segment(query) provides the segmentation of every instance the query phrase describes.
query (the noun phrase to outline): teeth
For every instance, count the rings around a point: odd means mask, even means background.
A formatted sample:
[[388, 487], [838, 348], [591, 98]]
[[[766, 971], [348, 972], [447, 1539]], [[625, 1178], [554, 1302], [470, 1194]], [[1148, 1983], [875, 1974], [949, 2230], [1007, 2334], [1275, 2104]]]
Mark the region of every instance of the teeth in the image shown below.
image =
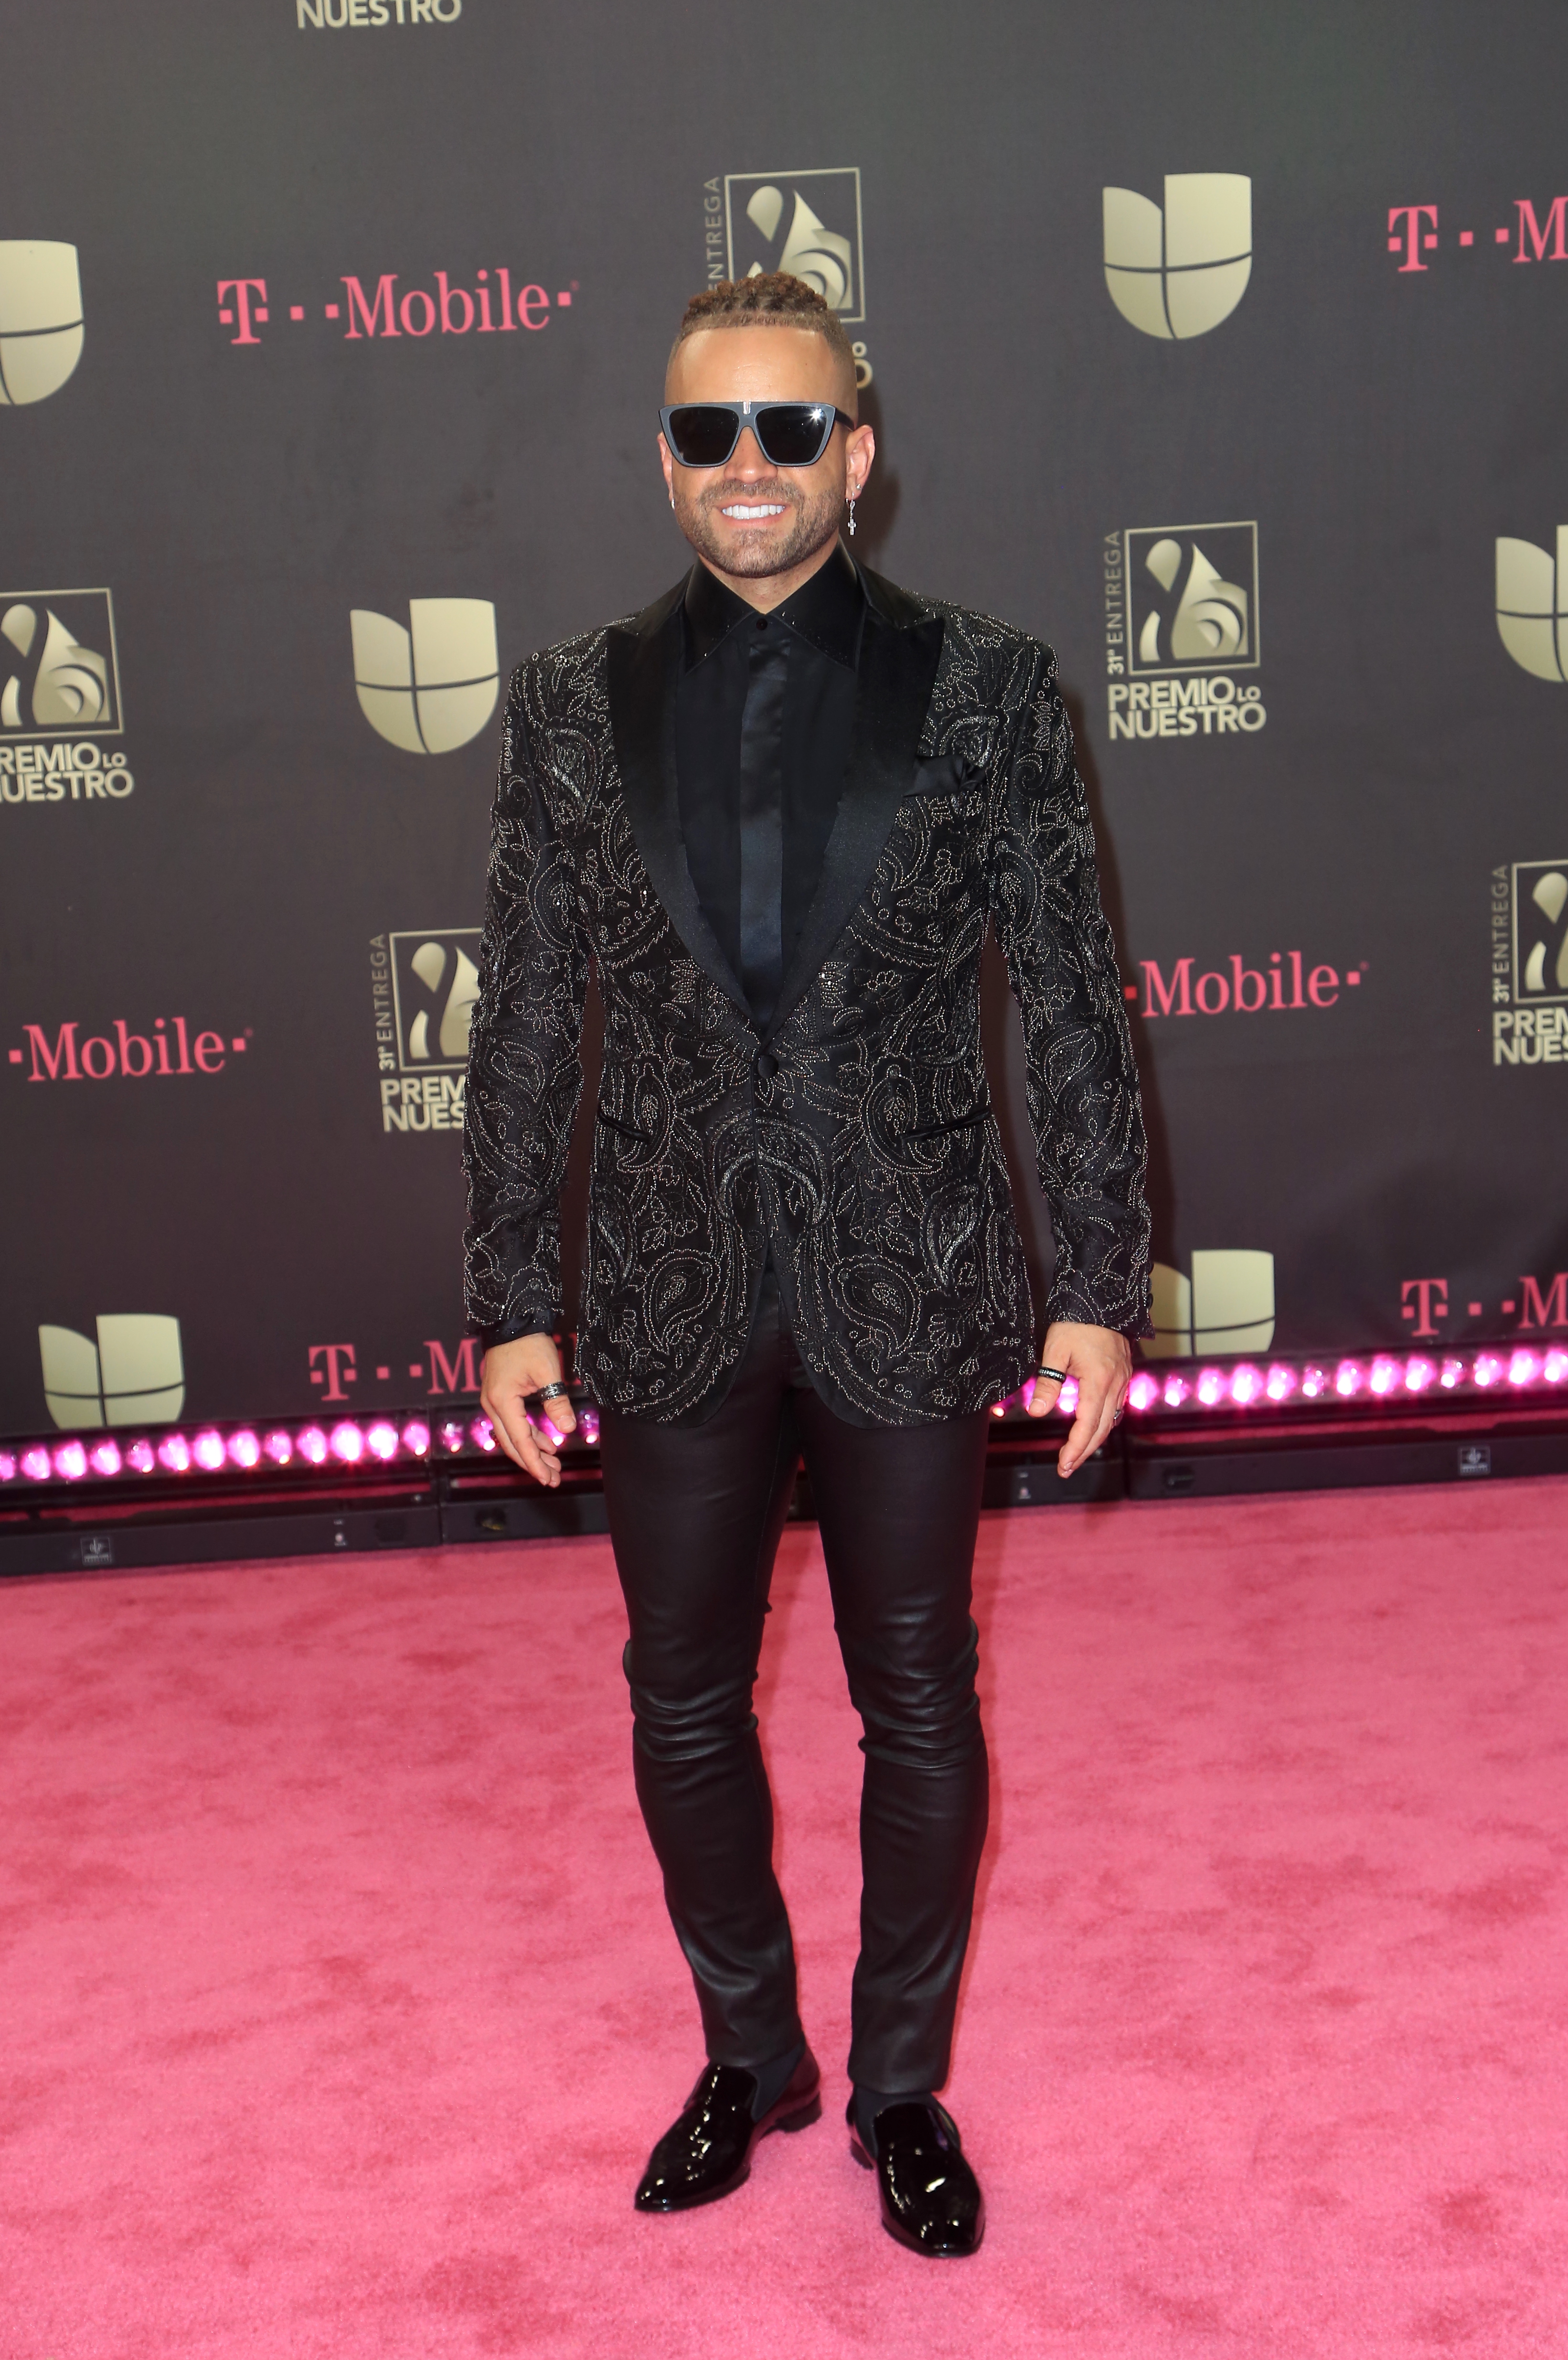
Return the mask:
[[783, 514], [782, 505], [764, 505], [749, 506], [735, 505], [724, 508], [722, 513], [733, 519], [747, 520]]

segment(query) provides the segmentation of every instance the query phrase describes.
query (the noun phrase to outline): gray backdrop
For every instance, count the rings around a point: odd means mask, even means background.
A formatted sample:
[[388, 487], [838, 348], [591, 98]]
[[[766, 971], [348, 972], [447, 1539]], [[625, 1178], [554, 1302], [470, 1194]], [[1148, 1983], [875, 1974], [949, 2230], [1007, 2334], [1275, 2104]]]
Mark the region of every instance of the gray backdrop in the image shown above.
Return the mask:
[[783, 16], [607, 0], [575, 11], [472, 0], [161, 0], [114, 12], [83, 0], [13, 0], [0, 92], [0, 458], [5, 486], [0, 633], [5, 1244], [0, 1426], [46, 1426], [38, 1332], [132, 1313], [180, 1323], [105, 1344], [101, 1382], [116, 1402], [179, 1379], [189, 1415], [407, 1401], [463, 1390], [458, 1118], [466, 965], [476, 946], [496, 731], [486, 684], [526, 650], [641, 606], [683, 566], [652, 447], [663, 355], [685, 298], [710, 275], [791, 258], [826, 284], [863, 348], [881, 457], [856, 549], [904, 584], [995, 610], [1054, 641], [1080, 735], [1149, 1105], [1165, 1343], [1326, 1348], [1568, 1328], [1563, 1056], [1568, 850], [1560, 752], [1568, 715], [1564, 442], [1568, 23], [1552, 5], [1171, 7], [801, 1]]

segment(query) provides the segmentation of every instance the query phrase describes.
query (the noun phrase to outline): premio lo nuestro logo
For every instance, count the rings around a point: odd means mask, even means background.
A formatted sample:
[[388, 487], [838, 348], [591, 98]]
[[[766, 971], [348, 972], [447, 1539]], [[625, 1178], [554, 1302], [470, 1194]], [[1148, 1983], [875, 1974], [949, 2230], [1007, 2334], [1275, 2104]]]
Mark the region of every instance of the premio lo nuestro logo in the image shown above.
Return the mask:
[[776, 270], [789, 272], [814, 288], [846, 323], [864, 321], [865, 311], [859, 168], [724, 176], [726, 276], [733, 279]]
[[1203, 525], [1139, 529], [1105, 536], [1104, 561], [1110, 735], [1127, 739], [1254, 733], [1267, 725], [1258, 685], [1235, 677], [1259, 667], [1258, 525], [1252, 520]]
[[1558, 526], [1554, 553], [1519, 538], [1498, 537], [1496, 543], [1496, 606], [1497, 627], [1501, 641], [1517, 664], [1534, 676], [1558, 683], [1568, 681], [1568, 527]]
[[0, 240], [0, 406], [23, 406], [47, 399], [69, 380], [80, 359], [85, 338], [77, 250], [73, 245], [46, 241]]
[[1155, 1262], [1152, 1271], [1152, 1324], [1156, 1333], [1140, 1347], [1147, 1359], [1175, 1359], [1268, 1350], [1272, 1341], [1275, 1323], [1274, 1262], [1271, 1253], [1249, 1250], [1194, 1251], [1190, 1278], [1173, 1266]]
[[378, 734], [393, 745], [413, 753], [432, 754], [453, 750], [473, 739], [488, 721], [496, 701], [499, 672], [495, 609], [492, 602], [469, 598], [410, 599], [408, 627], [371, 609], [350, 611], [355, 686], [361, 708]]
[[371, 940], [371, 975], [384, 1133], [462, 1130], [472, 1013], [479, 994], [478, 959], [482, 929], [397, 930]]
[[99, 1315], [95, 1340], [71, 1328], [42, 1324], [38, 1333], [45, 1404], [57, 1427], [72, 1431], [118, 1426], [164, 1424], [180, 1417], [184, 1400], [184, 1375], [179, 1319], [164, 1315]]
[[112, 595], [106, 588], [0, 593], [0, 801], [7, 804], [124, 800], [136, 785], [123, 752], [107, 750], [100, 741], [121, 735], [123, 724]]
[[1493, 1065], [1568, 1064], [1568, 859], [1517, 862], [1492, 871], [1492, 935]]
[[1190, 173], [1166, 176], [1163, 208], [1135, 191], [1112, 186], [1103, 189], [1105, 283], [1119, 313], [1142, 333], [1163, 340], [1182, 340], [1211, 332], [1235, 311], [1249, 282], [1252, 252], [1251, 183], [1247, 176], [1226, 173]]

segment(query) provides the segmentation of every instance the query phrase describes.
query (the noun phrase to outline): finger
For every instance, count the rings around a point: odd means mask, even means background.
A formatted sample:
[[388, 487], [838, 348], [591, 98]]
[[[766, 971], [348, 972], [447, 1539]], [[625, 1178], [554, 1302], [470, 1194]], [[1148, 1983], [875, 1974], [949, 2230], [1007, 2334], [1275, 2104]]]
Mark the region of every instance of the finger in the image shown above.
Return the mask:
[[544, 1415], [561, 1433], [567, 1434], [575, 1431], [578, 1423], [574, 1410], [569, 1399], [562, 1394], [543, 1404]]
[[1111, 1426], [1113, 1389], [1107, 1379], [1091, 1377], [1081, 1380], [1076, 1415], [1058, 1462], [1060, 1474], [1068, 1475], [1100, 1446]]
[[505, 1402], [494, 1400], [485, 1403], [496, 1439], [511, 1460], [540, 1484], [550, 1485], [559, 1481], [560, 1470], [553, 1455], [553, 1445], [543, 1445], [528, 1421], [519, 1398]]
[[1028, 1415], [1040, 1418], [1049, 1414], [1055, 1406], [1062, 1389], [1060, 1380], [1037, 1377], [1033, 1382], [1026, 1405]]

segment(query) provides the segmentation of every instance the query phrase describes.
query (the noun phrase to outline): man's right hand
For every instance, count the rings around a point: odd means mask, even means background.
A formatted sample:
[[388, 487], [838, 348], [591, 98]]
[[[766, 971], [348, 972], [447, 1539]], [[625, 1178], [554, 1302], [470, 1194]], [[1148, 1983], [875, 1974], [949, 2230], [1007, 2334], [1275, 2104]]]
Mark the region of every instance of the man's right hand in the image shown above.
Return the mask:
[[[480, 1400], [501, 1447], [515, 1463], [548, 1488], [559, 1485], [561, 1472], [554, 1436], [547, 1429], [541, 1433], [530, 1424], [526, 1408], [527, 1397], [562, 1379], [561, 1360], [550, 1335], [536, 1333], [493, 1347], [484, 1355]], [[544, 1418], [561, 1435], [576, 1430], [577, 1419], [569, 1399], [563, 1394], [543, 1404]]]

